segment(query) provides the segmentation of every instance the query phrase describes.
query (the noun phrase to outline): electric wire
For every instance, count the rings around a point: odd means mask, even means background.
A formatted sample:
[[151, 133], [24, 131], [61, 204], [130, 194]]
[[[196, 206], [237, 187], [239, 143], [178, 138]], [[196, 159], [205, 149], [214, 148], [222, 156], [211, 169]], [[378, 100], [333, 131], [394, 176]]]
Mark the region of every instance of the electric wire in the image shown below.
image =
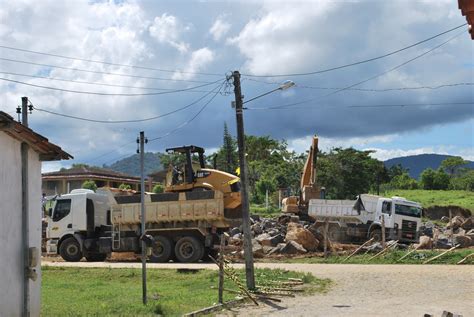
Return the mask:
[[278, 77], [303, 76], [319, 74], [341, 69], [362, 64], [385, 58], [390, 56], [401, 52], [434, 39], [443, 35], [449, 33], [467, 25], [467, 23], [463, 24], [455, 27], [445, 31], [437, 34], [426, 39], [422, 40], [410, 45], [382, 55], [364, 60], [351, 63], [343, 65], [325, 69], [302, 73], [273, 74], [265, 75], [242, 74], [242, 76], [253, 77]]
[[42, 52], [24, 49], [8, 46], [0, 45], [0, 48], [11, 50], [24, 52], [42, 55], [46, 56], [57, 57], [66, 59], [71, 60], [75, 60], [87, 62], [94, 63], [102, 64], [112, 66], [126, 67], [138, 69], [150, 70], [164, 72], [173, 73], [192, 74], [196, 75], [217, 76], [222, 76], [222, 74], [212, 73], [199, 72], [195, 72], [176, 70], [164, 69], [149, 67], [134, 65], [114, 63], [102, 61], [81, 58], [49, 53]]
[[[120, 85], [95, 82], [81, 81], [75, 80], [65, 79], [53, 77], [34, 75], [16, 73], [12, 72], [8, 72], [0, 71], [0, 75], [1, 74], [16, 76], [28, 77], [30, 78], [45, 79], [55, 81], [67, 82], [83, 84], [101, 86], [111, 87], [126, 88], [137, 89], [148, 90], [167, 91], [176, 92], [176, 89], [172, 88], [162, 88], [154, 87], [136, 86]], [[199, 88], [207, 86], [217, 82], [217, 81], [212, 83], [200, 85], [192, 88]], [[197, 90], [184, 90], [190, 92], [207, 92], [209, 91]], [[187, 89], [192, 89], [191, 87]]]
[[123, 77], [136, 78], [147, 79], [167, 81], [199, 83], [211, 83], [208, 81], [189, 80], [183, 79], [178, 79], [158, 77], [144, 76], [116, 73], [107, 72], [90, 70], [79, 68], [68, 67], [62, 66], [45, 64], [26, 61], [6, 58], [1, 57], [0, 60], [16, 63], [28, 64], [30, 65], [47, 67], [68, 70], [84, 72], [105, 75], [110, 75]]
[[463, 32], [459, 33], [445, 41], [422, 53], [388, 70], [370, 77], [364, 80], [358, 82], [324, 95], [309, 99], [297, 102], [272, 107], [248, 108], [246, 109], [275, 109], [289, 107], [316, 101], [321, 99], [338, 93], [352, 88], [382, 76], [406, 65], [409, 63], [414, 61], [430, 53], [448, 43], [458, 37], [464, 34], [464, 30]]
[[139, 119], [125, 120], [101, 120], [81, 117], [57, 112], [45, 109], [38, 108], [33, 105], [33, 108], [38, 111], [43, 112], [50, 114], [67, 118], [73, 119], [95, 123], [108, 124], [136, 123], [140, 122], [144, 122], [158, 119], [178, 112], [188, 108], [199, 102], [205, 98], [209, 95], [215, 92], [216, 88], [221, 88], [222, 84], [217, 86], [211, 91], [205, 94], [199, 98], [188, 104], [184, 106], [179, 108], [160, 115], [155, 116], [146, 118]]
[[[215, 98], [221, 91], [223, 86], [226, 85], [224, 81], [219, 87], [219, 88], [214, 94], [199, 110], [194, 116], [182, 123], [177, 127], [160, 136], [149, 139], [148, 138], [148, 143], [165, 138], [166, 137], [175, 133], [196, 119], [206, 108]], [[116, 158], [115, 158], [106, 162], [104, 162], [104, 164], [110, 162], [119, 160], [126, 157], [130, 156], [130, 154], [126, 154]], [[118, 148], [122, 148], [134, 142], [129, 142]], [[115, 149], [115, 150], [105, 154], [109, 154], [119, 149]]]
[[[333, 105], [330, 107], [360, 108], [376, 108], [399, 107], [408, 107], [429, 106], [433, 106], [456, 105], [473, 105], [474, 101], [469, 102], [452, 102], [430, 103], [412, 103], [386, 104], [362, 105]], [[303, 106], [299, 107], [283, 107], [270, 109], [268, 108], [249, 108], [246, 110], [284, 110], [307, 109], [314, 109], [314, 106]], [[330, 106], [328, 105], [319, 105], [322, 106]]]
[[178, 89], [170, 91], [159, 92], [149, 93], [107, 93], [87, 91], [75, 90], [59, 88], [28, 83], [24, 82], [0, 77], [0, 80], [19, 84], [33, 87], [51, 90], [71, 93], [91, 95], [104, 96], [120, 96], [124, 97], [147, 96], [152, 96], [168, 94], [180, 92], [189, 91], [194, 89], [214, 84], [222, 80], [221, 79], [201, 85], [188, 88]]

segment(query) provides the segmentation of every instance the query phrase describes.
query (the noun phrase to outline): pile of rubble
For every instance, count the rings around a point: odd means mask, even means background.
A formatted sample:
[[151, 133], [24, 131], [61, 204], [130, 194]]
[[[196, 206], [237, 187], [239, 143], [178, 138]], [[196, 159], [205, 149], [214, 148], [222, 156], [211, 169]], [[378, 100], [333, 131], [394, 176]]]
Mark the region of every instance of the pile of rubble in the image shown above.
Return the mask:
[[[290, 255], [303, 254], [310, 252], [323, 251], [324, 247], [324, 236], [309, 222], [300, 220], [298, 216], [281, 216], [275, 219], [261, 218], [252, 214], [251, 220], [252, 246], [254, 257], [260, 258], [266, 255], [285, 254]], [[229, 246], [242, 247], [243, 243], [243, 239], [242, 226], [233, 228], [230, 232]], [[330, 249], [330, 243], [328, 240], [327, 248]]]
[[419, 248], [426, 249], [436, 248], [439, 249], [448, 249], [458, 244], [462, 248], [474, 246], [474, 217], [463, 217], [458, 215], [458, 216], [453, 217], [450, 222], [448, 217], [444, 216], [439, 220], [445, 223], [445, 225], [441, 226], [429, 221], [425, 223], [421, 230], [423, 234], [420, 238], [420, 244]]
[[[259, 258], [267, 256], [302, 255], [315, 252], [320, 252], [324, 250], [324, 236], [313, 223], [301, 220], [298, 216], [283, 215], [277, 218], [262, 218], [252, 214], [251, 219], [252, 246], [254, 257]], [[448, 249], [456, 245], [467, 247], [474, 245], [474, 226], [473, 217], [455, 216], [442, 227], [431, 222], [425, 223], [421, 230], [420, 244], [417, 249]], [[242, 226], [230, 230], [229, 246], [243, 257], [243, 239]], [[354, 244], [341, 244], [328, 240], [327, 249], [333, 251], [345, 251], [357, 248]], [[382, 244], [377, 242], [362, 248], [369, 252], [379, 252], [382, 248]], [[397, 242], [393, 249], [407, 249], [408, 245]], [[442, 217], [442, 221], [447, 220]]]

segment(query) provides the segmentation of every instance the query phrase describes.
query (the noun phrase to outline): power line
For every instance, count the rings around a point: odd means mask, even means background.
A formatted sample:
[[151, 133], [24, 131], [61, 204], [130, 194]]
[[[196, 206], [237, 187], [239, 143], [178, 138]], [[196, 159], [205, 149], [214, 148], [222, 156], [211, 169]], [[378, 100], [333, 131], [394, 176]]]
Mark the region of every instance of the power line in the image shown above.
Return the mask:
[[[338, 93], [352, 88], [359, 85], [367, 82], [376, 78], [380, 77], [397, 69], [408, 64], [409, 63], [416, 60], [437, 49], [463, 34], [464, 34], [464, 30], [463, 32], [459, 33], [445, 41], [426, 51], [388, 70], [378, 74], [356, 83], [350, 85], [319, 97], [309, 99], [298, 102], [271, 107], [267, 107], [266, 109], [274, 109], [288, 107], [307, 103], [316, 101], [321, 99]], [[257, 109], [256, 107], [251, 109]], [[264, 109], [263, 107], [259, 109]]]
[[103, 120], [93, 119], [76, 116], [60, 113], [45, 109], [38, 108], [33, 105], [34, 109], [43, 112], [58, 116], [84, 121], [95, 123], [110, 124], [134, 123], [149, 121], [164, 117], [178, 112], [188, 108], [199, 102], [205, 98], [212, 93], [215, 92], [216, 88], [221, 87], [221, 85], [217, 86], [211, 91], [205, 94], [191, 103], [179, 108], [161, 115], [141, 119], [127, 120]]
[[446, 31], [442, 32], [423, 40], [397, 50], [372, 58], [364, 60], [330, 68], [326, 69], [309, 72], [302, 73], [298, 73], [278, 74], [262, 75], [242, 74], [243, 76], [252, 77], [279, 77], [302, 76], [319, 74], [336, 70], [358, 65], [385, 58], [389, 56], [393, 55], [411, 48], [426, 42], [453, 31], [465, 26], [468, 23], [466, 23], [450, 29]]
[[65, 92], [81, 94], [93, 95], [108, 96], [121, 96], [125, 97], [142, 96], [150, 96], [168, 94], [187, 91], [217, 83], [222, 80], [221, 79], [206, 84], [188, 88], [174, 90], [170, 91], [150, 93], [107, 93], [86, 91], [74, 90], [53, 87], [34, 84], [24, 82], [5, 78], [0, 78], [0, 80], [6, 81], [33, 87], [51, 90]]
[[5, 58], [0, 58], [0, 60], [16, 63], [28, 64], [31, 65], [62, 69], [76, 71], [91, 73], [105, 75], [110, 75], [123, 77], [136, 78], [147, 79], [167, 81], [189, 82], [196, 83], [211, 83], [207, 81], [188, 80], [182, 79], [177, 79], [157, 77], [143, 76], [116, 73], [97, 71], [89, 70], [78, 68], [66, 67], [62, 66], [45, 64], [32, 62], [13, 59]]
[[[83, 81], [65, 79], [53, 77], [34, 75], [16, 73], [10, 72], [6, 72], [0, 71], [0, 74], [27, 77], [33, 78], [44, 79], [55, 81], [67, 82], [83, 84], [101, 86], [112, 87], [125, 88], [138, 89], [147, 90], [168, 91], [175, 92], [177, 89], [169, 88], [148, 87], [142, 86], [136, 86], [120, 85], [103, 83]], [[212, 83], [200, 85], [192, 88], [198, 88], [210, 85], [218, 81]], [[185, 90], [191, 92], [207, 92], [209, 91], [197, 90]], [[187, 89], [192, 89], [191, 87]]]
[[[387, 92], [394, 91], [417, 90], [435, 90], [443, 88], [455, 87], [460, 86], [473, 86], [474, 84], [473, 82], [461, 82], [459, 83], [454, 83], [435, 85], [431, 86], [425, 85], [426, 86], [407, 87], [385, 88], [380, 89], [372, 88], [350, 88], [345, 90], [367, 92]], [[339, 90], [344, 88], [342, 87], [322, 87], [303, 85], [298, 84], [294, 87], [305, 89], [320, 90]], [[263, 83], [270, 85], [282, 85], [278, 82], [269, 82], [252, 79], [247, 80]]]
[[0, 45], [0, 48], [36, 54], [42, 55], [62, 58], [71, 60], [75, 60], [93, 63], [97, 63], [112, 66], [126, 67], [138, 69], [150, 70], [163, 72], [174, 73], [178, 72], [185, 74], [203, 75], [210, 76], [222, 76], [222, 74], [211, 73], [199, 72], [193, 72], [177, 70], [164, 69], [148, 67], [134, 65], [114, 63], [102, 61], [86, 59], [76, 57], [72, 57], [63, 55], [48, 53], [30, 50], [17, 48], [13, 47]]
[[[399, 107], [408, 107], [429, 106], [433, 106], [456, 105], [473, 105], [474, 101], [469, 102], [454, 102], [432, 103], [416, 103], [408, 104], [410, 103], [389, 104], [385, 104], [363, 105], [356, 105], [344, 106], [336, 105], [331, 107], [359, 108], [376, 108]], [[266, 108], [249, 108], [246, 110], [285, 110], [306, 109], [310, 109], [315, 108], [312, 106], [304, 106], [300, 107], [288, 107], [270, 108], [272, 107]], [[330, 105], [325, 105], [328, 106]]]
[[[220, 86], [219, 88], [214, 94], [200, 109], [195, 115], [186, 121], [184, 122], [174, 129], [169, 131], [166, 133], [157, 137], [150, 139], [149, 138], [149, 142], [155, 141], [166, 137], [175, 133], [196, 119], [205, 109], [215, 98], [221, 91], [225, 83], [224, 81]], [[106, 161], [109, 162], [116, 161], [122, 158], [129, 156], [129, 154], [127, 154], [114, 159]], [[121, 148], [133, 142], [129, 142], [120, 147]], [[109, 154], [119, 149], [117, 149], [105, 154]], [[105, 161], [104, 164], [106, 163]]]

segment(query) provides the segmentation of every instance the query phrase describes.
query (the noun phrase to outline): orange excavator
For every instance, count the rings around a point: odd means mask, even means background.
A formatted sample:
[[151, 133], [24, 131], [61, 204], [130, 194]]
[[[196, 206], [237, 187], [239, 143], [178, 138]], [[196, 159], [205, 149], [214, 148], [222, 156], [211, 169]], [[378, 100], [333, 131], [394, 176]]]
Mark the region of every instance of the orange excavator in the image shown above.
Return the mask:
[[316, 199], [321, 198], [321, 190], [316, 183], [316, 167], [318, 148], [318, 136], [313, 136], [312, 142], [307, 159], [304, 166], [300, 182], [300, 196], [291, 196], [287, 197], [282, 200], [282, 212], [291, 214], [304, 215], [308, 215], [308, 204], [310, 199]]

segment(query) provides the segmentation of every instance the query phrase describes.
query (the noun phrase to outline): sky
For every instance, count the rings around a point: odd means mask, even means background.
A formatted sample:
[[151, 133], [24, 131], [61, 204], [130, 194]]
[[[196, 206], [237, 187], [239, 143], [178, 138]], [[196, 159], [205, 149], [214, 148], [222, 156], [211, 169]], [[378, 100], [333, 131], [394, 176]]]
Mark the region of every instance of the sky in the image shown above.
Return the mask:
[[[454, 0], [340, 1], [81, 1], [20, 0], [3, 2], [0, 11], [0, 109], [16, 118], [15, 108], [21, 103], [21, 96], [27, 96], [35, 108], [29, 116], [29, 126], [74, 156], [74, 160], [42, 164], [44, 173], [79, 162], [101, 166], [136, 153], [136, 137], [143, 130], [149, 141], [145, 151], [162, 152], [168, 147], [192, 144], [202, 146], [211, 152], [221, 145], [224, 123], [236, 134], [232, 81], [226, 79], [232, 71], [240, 71], [244, 101], [276, 89], [287, 79], [296, 84], [288, 90], [274, 92], [244, 104], [245, 133], [287, 140], [290, 149], [301, 153], [309, 148], [312, 135], [319, 135], [322, 150], [340, 146], [374, 150], [373, 156], [382, 160], [400, 156], [427, 153], [451, 154], [474, 160], [474, 46], [465, 26], [389, 56], [349, 67], [313, 74], [308, 74], [385, 55], [466, 23]], [[56, 115], [52, 113], [101, 121], [93, 122]], [[119, 122], [145, 119], [139, 122]]]

